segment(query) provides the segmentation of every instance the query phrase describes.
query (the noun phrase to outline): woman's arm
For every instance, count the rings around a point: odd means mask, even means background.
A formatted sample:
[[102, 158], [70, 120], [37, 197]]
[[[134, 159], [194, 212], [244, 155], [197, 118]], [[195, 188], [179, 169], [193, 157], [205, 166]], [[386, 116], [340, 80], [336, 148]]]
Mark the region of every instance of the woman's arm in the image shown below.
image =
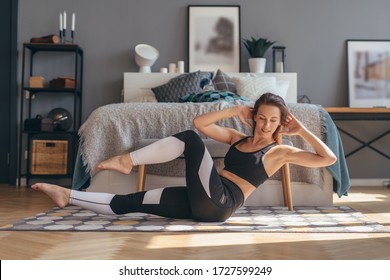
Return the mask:
[[208, 137], [220, 142], [230, 144], [235, 141], [236, 138], [245, 136], [244, 134], [232, 128], [227, 128], [217, 125], [216, 123], [221, 120], [234, 117], [239, 117], [242, 122], [246, 125], [251, 126], [247, 119], [252, 119], [252, 109], [247, 106], [237, 106], [235, 107], [227, 108], [219, 111], [215, 111], [203, 114], [198, 116], [194, 118], [193, 123], [196, 129], [197, 129]]
[[291, 135], [298, 135], [303, 138], [306, 142], [312, 146], [315, 152], [306, 151], [293, 147], [289, 147], [286, 152], [285, 161], [291, 163], [303, 166], [310, 167], [322, 167], [332, 165], [337, 159], [333, 152], [329, 148], [327, 145], [311, 132], [290, 113], [288, 118], [284, 126], [286, 130], [281, 131], [282, 134]]

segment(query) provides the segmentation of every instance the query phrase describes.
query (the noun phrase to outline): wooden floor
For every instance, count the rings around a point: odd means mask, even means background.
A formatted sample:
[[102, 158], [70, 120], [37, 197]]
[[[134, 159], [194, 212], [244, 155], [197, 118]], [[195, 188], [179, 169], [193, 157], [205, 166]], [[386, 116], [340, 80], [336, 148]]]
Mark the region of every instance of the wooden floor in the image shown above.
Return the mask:
[[[174, 233], [123, 233], [32, 232], [0, 232], [0, 259], [4, 260], [37, 259], [91, 259], [95, 260], [102, 259], [182, 259], [201, 260], [210, 259], [242, 259], [303, 260], [346, 259], [390, 259], [390, 234], [380, 233], [336, 233], [332, 234], [320, 233]], [[0, 185], [0, 225], [4, 225], [48, 209], [55, 205], [44, 195], [30, 189]], [[337, 205], [346, 205], [362, 212], [369, 217], [385, 225], [390, 228], [390, 189], [378, 187], [351, 188], [349, 196], [339, 199], [336, 195], [333, 202]]]

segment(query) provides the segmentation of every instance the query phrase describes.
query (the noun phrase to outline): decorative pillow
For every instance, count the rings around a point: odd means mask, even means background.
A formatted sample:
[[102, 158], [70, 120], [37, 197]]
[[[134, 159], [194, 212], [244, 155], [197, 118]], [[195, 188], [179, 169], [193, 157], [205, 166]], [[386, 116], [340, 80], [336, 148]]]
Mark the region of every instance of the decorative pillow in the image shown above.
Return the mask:
[[128, 103], [157, 103], [157, 100], [153, 92], [150, 92], [150, 94], [142, 96], [138, 96], [130, 99], [126, 102]]
[[186, 95], [180, 98], [180, 102], [207, 102], [226, 101], [232, 101], [236, 100], [251, 101], [247, 99], [242, 97], [235, 93], [227, 91], [218, 91], [214, 90], [212, 91], [200, 92], [198, 93], [194, 92]]
[[218, 90], [224, 90], [236, 93], [236, 87], [235, 83], [232, 78], [225, 73], [218, 69], [214, 78], [212, 81], [213, 84], [215, 89]]
[[277, 94], [283, 98], [285, 100], [286, 100], [288, 88], [289, 88], [289, 80], [277, 80], [276, 83], [276, 94]]
[[237, 90], [237, 94], [250, 100], [255, 101], [263, 94], [269, 92], [277, 94], [276, 77], [255, 77], [249, 76], [247, 77], [233, 77], [233, 81], [235, 82]]
[[141, 88], [137, 89], [133, 89], [131, 93], [131, 97], [126, 97], [126, 100], [125, 98], [124, 102], [129, 103], [138, 103], [143, 102], [141, 103], [150, 102], [157, 102], [157, 100], [154, 94], [151, 89], [144, 88]]
[[203, 91], [206, 91], [215, 90], [214, 86], [213, 85], [212, 80], [208, 78], [203, 78], [200, 83], [200, 85]]
[[196, 92], [202, 90], [201, 83], [205, 84], [207, 81], [205, 80], [211, 80], [213, 73], [211, 72], [204, 72], [199, 71], [183, 74], [171, 79], [169, 82], [160, 86], [152, 88], [152, 90], [155, 95], [158, 102], [177, 102], [183, 96], [190, 92]]

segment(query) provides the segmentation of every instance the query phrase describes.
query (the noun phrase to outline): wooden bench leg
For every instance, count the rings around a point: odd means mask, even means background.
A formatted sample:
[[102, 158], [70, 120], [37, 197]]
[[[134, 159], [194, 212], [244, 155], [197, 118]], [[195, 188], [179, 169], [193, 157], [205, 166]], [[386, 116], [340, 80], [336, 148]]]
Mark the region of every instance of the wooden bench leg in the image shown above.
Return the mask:
[[145, 187], [146, 173], [146, 165], [139, 165], [138, 168], [138, 177], [137, 188], [137, 192], [139, 192], [144, 191]]
[[291, 188], [291, 182], [290, 177], [289, 164], [285, 164], [282, 168], [282, 180], [283, 190], [284, 200], [285, 206], [287, 206], [289, 211], [292, 211], [293, 209], [292, 197]]

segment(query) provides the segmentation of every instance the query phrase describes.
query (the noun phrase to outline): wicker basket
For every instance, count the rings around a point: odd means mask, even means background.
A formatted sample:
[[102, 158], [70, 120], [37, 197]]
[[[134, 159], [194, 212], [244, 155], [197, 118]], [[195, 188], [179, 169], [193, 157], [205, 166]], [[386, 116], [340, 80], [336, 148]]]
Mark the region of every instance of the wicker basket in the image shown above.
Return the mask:
[[68, 158], [68, 140], [32, 140], [32, 152], [31, 159], [30, 172], [31, 174], [48, 175], [60, 175], [67, 174]]

